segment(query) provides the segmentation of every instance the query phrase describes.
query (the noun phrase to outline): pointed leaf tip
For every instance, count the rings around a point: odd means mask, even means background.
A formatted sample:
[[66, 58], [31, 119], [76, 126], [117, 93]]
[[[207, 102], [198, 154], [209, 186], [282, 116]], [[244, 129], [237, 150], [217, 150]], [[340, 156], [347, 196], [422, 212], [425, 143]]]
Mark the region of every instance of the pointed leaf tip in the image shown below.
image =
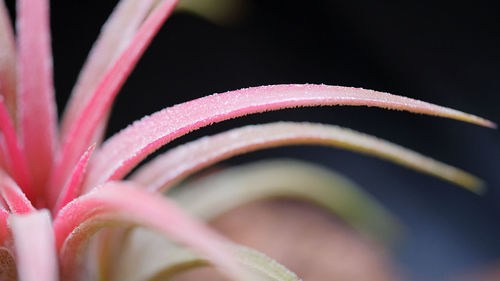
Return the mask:
[[2, 198], [7, 204], [11, 212], [19, 214], [31, 213], [36, 210], [18, 185], [4, 172], [0, 170], [0, 194]]
[[282, 85], [255, 87], [208, 96], [177, 105], [160, 111], [150, 116], [141, 119], [106, 141], [97, 153], [89, 168], [88, 180], [85, 185], [85, 190], [108, 180], [114, 180], [122, 178], [134, 167], [148, 155], [163, 145], [174, 139], [199, 128], [213, 123], [254, 113], [296, 107], [331, 105], [374, 106], [389, 109], [401, 110], [461, 120], [486, 126], [490, 122], [482, 118], [455, 110], [408, 98], [364, 89], [333, 86], [304, 84], [306, 85]]
[[57, 214], [61, 208], [75, 198], [80, 195], [81, 189], [81, 185], [83, 181], [85, 174], [87, 165], [91, 155], [97, 145], [93, 143], [81, 157], [79, 161], [75, 166], [71, 175], [67, 182], [64, 186], [59, 194], [58, 194], [56, 189], [49, 190], [49, 195], [53, 196], [48, 198], [49, 204], [54, 204], [54, 199], [57, 196], [53, 210], [53, 214]]
[[481, 189], [482, 183], [478, 178], [466, 172], [424, 156], [413, 151], [380, 139], [348, 129], [332, 125], [327, 125], [302, 122], [278, 122], [261, 125], [254, 125], [238, 128], [212, 136], [203, 138], [172, 149], [148, 163], [135, 172], [131, 178], [154, 191], [163, 191], [193, 173], [207, 167], [216, 162], [241, 154], [257, 150], [279, 146], [304, 144], [333, 146], [351, 150], [379, 157], [453, 183], [476, 192]]

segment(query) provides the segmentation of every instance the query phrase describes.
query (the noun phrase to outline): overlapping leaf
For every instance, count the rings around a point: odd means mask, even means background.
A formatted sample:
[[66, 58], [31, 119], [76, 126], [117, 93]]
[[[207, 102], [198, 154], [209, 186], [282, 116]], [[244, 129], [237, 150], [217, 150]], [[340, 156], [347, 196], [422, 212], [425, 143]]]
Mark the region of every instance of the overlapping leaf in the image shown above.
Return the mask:
[[83, 246], [92, 234], [106, 226], [119, 225], [136, 225], [151, 228], [181, 243], [186, 244], [218, 266], [229, 276], [238, 280], [253, 280], [253, 274], [243, 269], [236, 263], [231, 249], [226, 246], [226, 240], [201, 224], [187, 216], [167, 199], [141, 190], [137, 186], [123, 182], [109, 182], [95, 191], [73, 201], [61, 210], [54, 222], [55, 246], [60, 256], [61, 275], [64, 280], [71, 280], [78, 271], [78, 257]]
[[149, 154], [170, 141], [191, 131], [213, 123], [253, 113], [300, 106], [337, 105], [367, 105], [433, 115], [461, 120], [487, 126], [496, 126], [489, 121], [476, 116], [404, 97], [362, 89], [320, 85], [278, 85], [252, 88], [212, 95], [164, 109], [133, 124], [105, 142], [92, 161], [89, 170], [88, 179], [85, 185], [86, 190], [106, 181], [119, 179], [123, 177], [134, 167]]
[[262, 125], [247, 126], [235, 129], [216, 135], [202, 138], [198, 140], [172, 149], [164, 154], [149, 162], [132, 175], [131, 179], [142, 184], [154, 191], [161, 191], [166, 189], [181, 180], [187, 175], [191, 174], [217, 162], [239, 154], [247, 153], [256, 150], [278, 146], [301, 144], [323, 145], [339, 147], [377, 156], [462, 186], [476, 192], [480, 191], [482, 184], [480, 180], [465, 172], [389, 142], [351, 130], [332, 125], [326, 125], [310, 123], [279, 122]]
[[[120, 257], [114, 260], [117, 269], [112, 276], [111, 281], [126, 281], [145, 280], [152, 281], [169, 279], [182, 272], [198, 267], [210, 265], [210, 261], [200, 257], [191, 251], [176, 244], [162, 236], [146, 229], [135, 229], [129, 233], [123, 244], [123, 248]], [[230, 244], [235, 253], [235, 259], [241, 264], [253, 270], [264, 277], [264, 280], [289, 281], [295, 281], [300, 280], [296, 275], [274, 260], [255, 250], [235, 244]]]
[[[33, 185], [38, 187], [32, 194], [42, 195], [52, 167], [54, 153], [57, 148], [58, 135], [57, 130], [57, 116], [52, 77], [52, 61], [49, 18], [49, 5], [48, 0], [31, 1], [27, 0], [18, 0], [17, 26], [18, 58], [18, 94], [20, 134], [21, 142], [24, 151]], [[31, 192], [27, 196], [33, 198]]]
[[17, 269], [18, 267], [19, 280], [24, 281], [59, 281], [58, 262], [54, 244], [54, 235], [52, 227], [50, 213], [46, 210], [42, 210], [25, 215], [12, 215], [9, 219], [9, 224], [12, 230], [14, 241]]

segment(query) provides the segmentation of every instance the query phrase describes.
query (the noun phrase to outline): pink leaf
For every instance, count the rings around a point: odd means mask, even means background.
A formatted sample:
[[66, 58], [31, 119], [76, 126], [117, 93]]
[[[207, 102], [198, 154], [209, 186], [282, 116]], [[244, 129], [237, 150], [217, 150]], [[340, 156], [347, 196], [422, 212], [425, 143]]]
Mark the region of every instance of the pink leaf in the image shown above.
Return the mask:
[[56, 128], [57, 117], [52, 78], [52, 63], [49, 22], [49, 5], [48, 0], [18, 0], [18, 14], [17, 18], [18, 38], [18, 54], [19, 112], [20, 132], [23, 146], [32, 180], [37, 189], [34, 193], [41, 193], [47, 180], [52, 164], [57, 137]]
[[25, 157], [20, 148], [16, 132], [8, 113], [5, 105], [1, 96], [0, 97], [0, 129], [3, 133], [4, 141], [3, 145], [5, 150], [4, 156], [6, 161], [6, 164], [13, 177], [21, 186], [24, 191], [29, 195], [32, 193], [32, 189], [29, 176], [28, 169]]
[[11, 215], [9, 218], [9, 224], [12, 230], [14, 241], [16, 261], [19, 279], [21, 281], [55, 281], [59, 280], [58, 276], [57, 257], [54, 245], [54, 236], [51, 222], [50, 213], [46, 210], [43, 210], [25, 215]]
[[159, 195], [141, 190], [137, 185], [123, 182], [109, 182], [92, 192], [73, 201], [61, 210], [54, 222], [54, 229], [56, 240], [56, 247], [59, 253], [62, 277], [65, 281], [70, 276], [74, 276], [75, 271], [78, 267], [77, 260], [82, 244], [86, 242], [92, 234], [106, 226], [115, 225], [136, 225], [150, 228], [181, 243], [186, 244], [225, 270], [236, 280], [241, 280], [242, 276], [246, 277], [246, 271], [242, 270], [233, 258], [225, 239], [209, 229], [204, 225], [186, 215], [168, 199]]
[[9, 213], [4, 209], [0, 207], [0, 245], [5, 245], [5, 242], [8, 238], [10, 234], [10, 230], [8, 224], [7, 225], [7, 220], [9, 216]]
[[65, 137], [62, 141], [62, 150], [57, 163], [51, 186], [57, 189], [61, 188], [70, 172], [69, 167], [73, 167], [82, 153], [91, 143], [93, 138], [106, 120], [107, 113], [118, 91], [149, 44], [154, 36], [173, 9], [177, 1], [175, 0], [166, 0], [159, 4], [141, 26], [130, 43], [120, 56], [113, 64], [99, 82], [91, 96], [87, 98], [87, 102], [80, 108], [78, 116], [72, 117], [73, 122], [64, 126], [68, 127]]
[[302, 106], [335, 105], [359, 105], [375, 106], [390, 109], [404, 110], [412, 112], [433, 115], [461, 120], [487, 126], [495, 126], [490, 121], [451, 109], [404, 97], [369, 90], [334, 86], [316, 85], [276, 85], [250, 88], [208, 96], [171, 107], [160, 111], [133, 124], [105, 142], [91, 162], [89, 169], [87, 181], [84, 185], [84, 190], [88, 190], [97, 184], [110, 180], [114, 180], [122, 178], [135, 166], [148, 155], [166, 143], [189, 132], [212, 123], [253, 113]]
[[100, 79], [108, 71], [110, 66], [115, 62], [117, 57], [122, 54], [125, 49], [130, 43], [147, 14], [151, 9], [156, 0], [144, 0], [140, 1], [132, 0], [122, 0], [118, 4], [104, 25], [98, 38], [91, 50], [85, 64], [82, 69], [65, 111], [61, 128], [61, 138], [64, 138], [70, 125], [73, 124], [91, 95], [94, 91]]
[[[85, 170], [87, 166], [90, 157], [95, 148], [95, 145], [92, 145], [82, 156], [79, 161], [75, 167], [71, 176], [59, 195], [58, 196], [52, 213], [57, 214], [60, 209], [80, 194], [80, 190], [83, 179], [85, 174]], [[54, 199], [58, 194], [52, 194]], [[49, 201], [49, 204], [53, 204], [55, 201]]]
[[9, 113], [11, 119], [15, 120], [16, 116], [16, 64], [15, 41], [10, 19], [3, 0], [0, 0], [0, 77], [0, 95], [4, 96]]
[[6, 170], [9, 171], [6, 161], [7, 149], [6, 150], [5, 138], [0, 129], [0, 169]]
[[301, 144], [310, 144], [334, 146], [353, 150], [377, 156], [460, 185], [475, 191], [479, 190], [481, 183], [477, 178], [465, 172], [389, 142], [351, 130], [335, 126], [309, 123], [278, 122], [264, 125], [247, 126], [209, 137], [205, 137], [171, 150], [145, 165], [132, 175], [132, 180], [141, 184], [154, 191], [163, 191], [187, 176], [216, 162], [241, 154], [256, 150], [279, 146]]
[[11, 212], [19, 214], [29, 213], [35, 211], [35, 209], [30, 202], [26, 196], [15, 182], [6, 174], [0, 170], [0, 194], [7, 204]]

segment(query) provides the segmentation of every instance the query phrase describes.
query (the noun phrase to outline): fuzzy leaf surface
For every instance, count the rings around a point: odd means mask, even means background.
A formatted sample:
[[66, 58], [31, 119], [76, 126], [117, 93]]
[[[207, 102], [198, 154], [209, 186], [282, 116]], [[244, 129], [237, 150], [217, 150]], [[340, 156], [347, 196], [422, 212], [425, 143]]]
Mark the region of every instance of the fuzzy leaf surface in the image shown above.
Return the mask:
[[109, 180], [121, 179], [142, 160], [157, 149], [172, 140], [199, 128], [213, 123], [254, 113], [293, 107], [306, 106], [333, 105], [375, 106], [390, 109], [395, 109], [456, 119], [487, 126], [495, 126], [492, 122], [479, 117], [451, 109], [404, 97], [363, 89], [321, 85], [282, 85], [255, 87], [208, 96], [194, 100], [161, 110], [134, 123], [106, 141], [91, 162], [89, 169], [89, 176], [84, 189], [89, 190], [94, 186]]

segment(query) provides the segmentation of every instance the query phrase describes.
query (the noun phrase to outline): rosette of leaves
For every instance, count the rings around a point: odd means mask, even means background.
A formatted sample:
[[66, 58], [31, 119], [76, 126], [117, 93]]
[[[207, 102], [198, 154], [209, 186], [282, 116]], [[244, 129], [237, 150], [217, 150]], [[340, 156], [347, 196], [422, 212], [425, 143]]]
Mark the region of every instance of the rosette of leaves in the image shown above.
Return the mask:
[[[476, 192], [481, 190], [481, 181], [466, 172], [388, 142], [347, 129], [321, 124], [282, 122], [238, 128], [222, 134], [207, 137], [170, 150], [133, 173], [128, 180], [124, 179], [142, 160], [165, 144], [200, 127], [249, 114], [294, 107], [351, 105], [379, 107], [450, 118], [489, 127], [496, 126], [492, 122], [470, 114], [408, 98], [364, 89], [322, 85], [278, 85], [249, 88], [212, 95], [166, 108], [135, 122], [107, 140], [102, 139], [112, 104], [122, 85], [156, 33], [175, 7], [176, 0], [121, 0], [103, 28], [82, 70], [59, 126], [54, 98], [48, 0], [18, 0], [17, 5], [17, 31], [15, 35], [3, 1], [0, 2], [0, 234], [0, 276], [6, 280], [84, 280], [117, 278], [118, 272], [134, 268], [134, 273], [146, 280], [175, 267], [210, 263], [234, 280], [297, 280], [296, 275], [257, 251], [234, 244], [188, 213], [170, 198], [160, 194], [189, 175], [223, 159], [250, 151], [277, 146], [299, 144], [337, 146], [377, 156], [457, 184]], [[318, 174], [313, 190], [302, 190], [292, 183], [276, 183], [253, 194], [244, 188], [242, 193], [221, 193], [215, 189], [208, 190], [207, 202], [229, 208], [228, 202], [239, 202], [264, 196], [295, 196], [315, 202], [337, 212], [355, 226], [381, 232], [391, 220], [385, 211], [343, 179], [317, 168], [297, 165], [291, 168]], [[146, 228], [187, 247], [190, 251], [175, 246], [160, 266], [154, 267], [154, 259], [145, 259], [142, 268], [135, 268], [140, 252], [121, 253], [112, 245], [125, 241], [136, 227]], [[118, 257], [134, 257], [116, 270], [109, 270]], [[205, 198], [190, 194], [182, 196], [189, 202]], [[163, 254], [169, 245], [153, 249], [153, 254]], [[286, 179], [272, 174], [266, 176], [268, 181]], [[225, 196], [234, 196], [219, 203], [215, 203]], [[247, 177], [258, 172], [248, 170]], [[369, 216], [379, 218], [376, 224]]]

